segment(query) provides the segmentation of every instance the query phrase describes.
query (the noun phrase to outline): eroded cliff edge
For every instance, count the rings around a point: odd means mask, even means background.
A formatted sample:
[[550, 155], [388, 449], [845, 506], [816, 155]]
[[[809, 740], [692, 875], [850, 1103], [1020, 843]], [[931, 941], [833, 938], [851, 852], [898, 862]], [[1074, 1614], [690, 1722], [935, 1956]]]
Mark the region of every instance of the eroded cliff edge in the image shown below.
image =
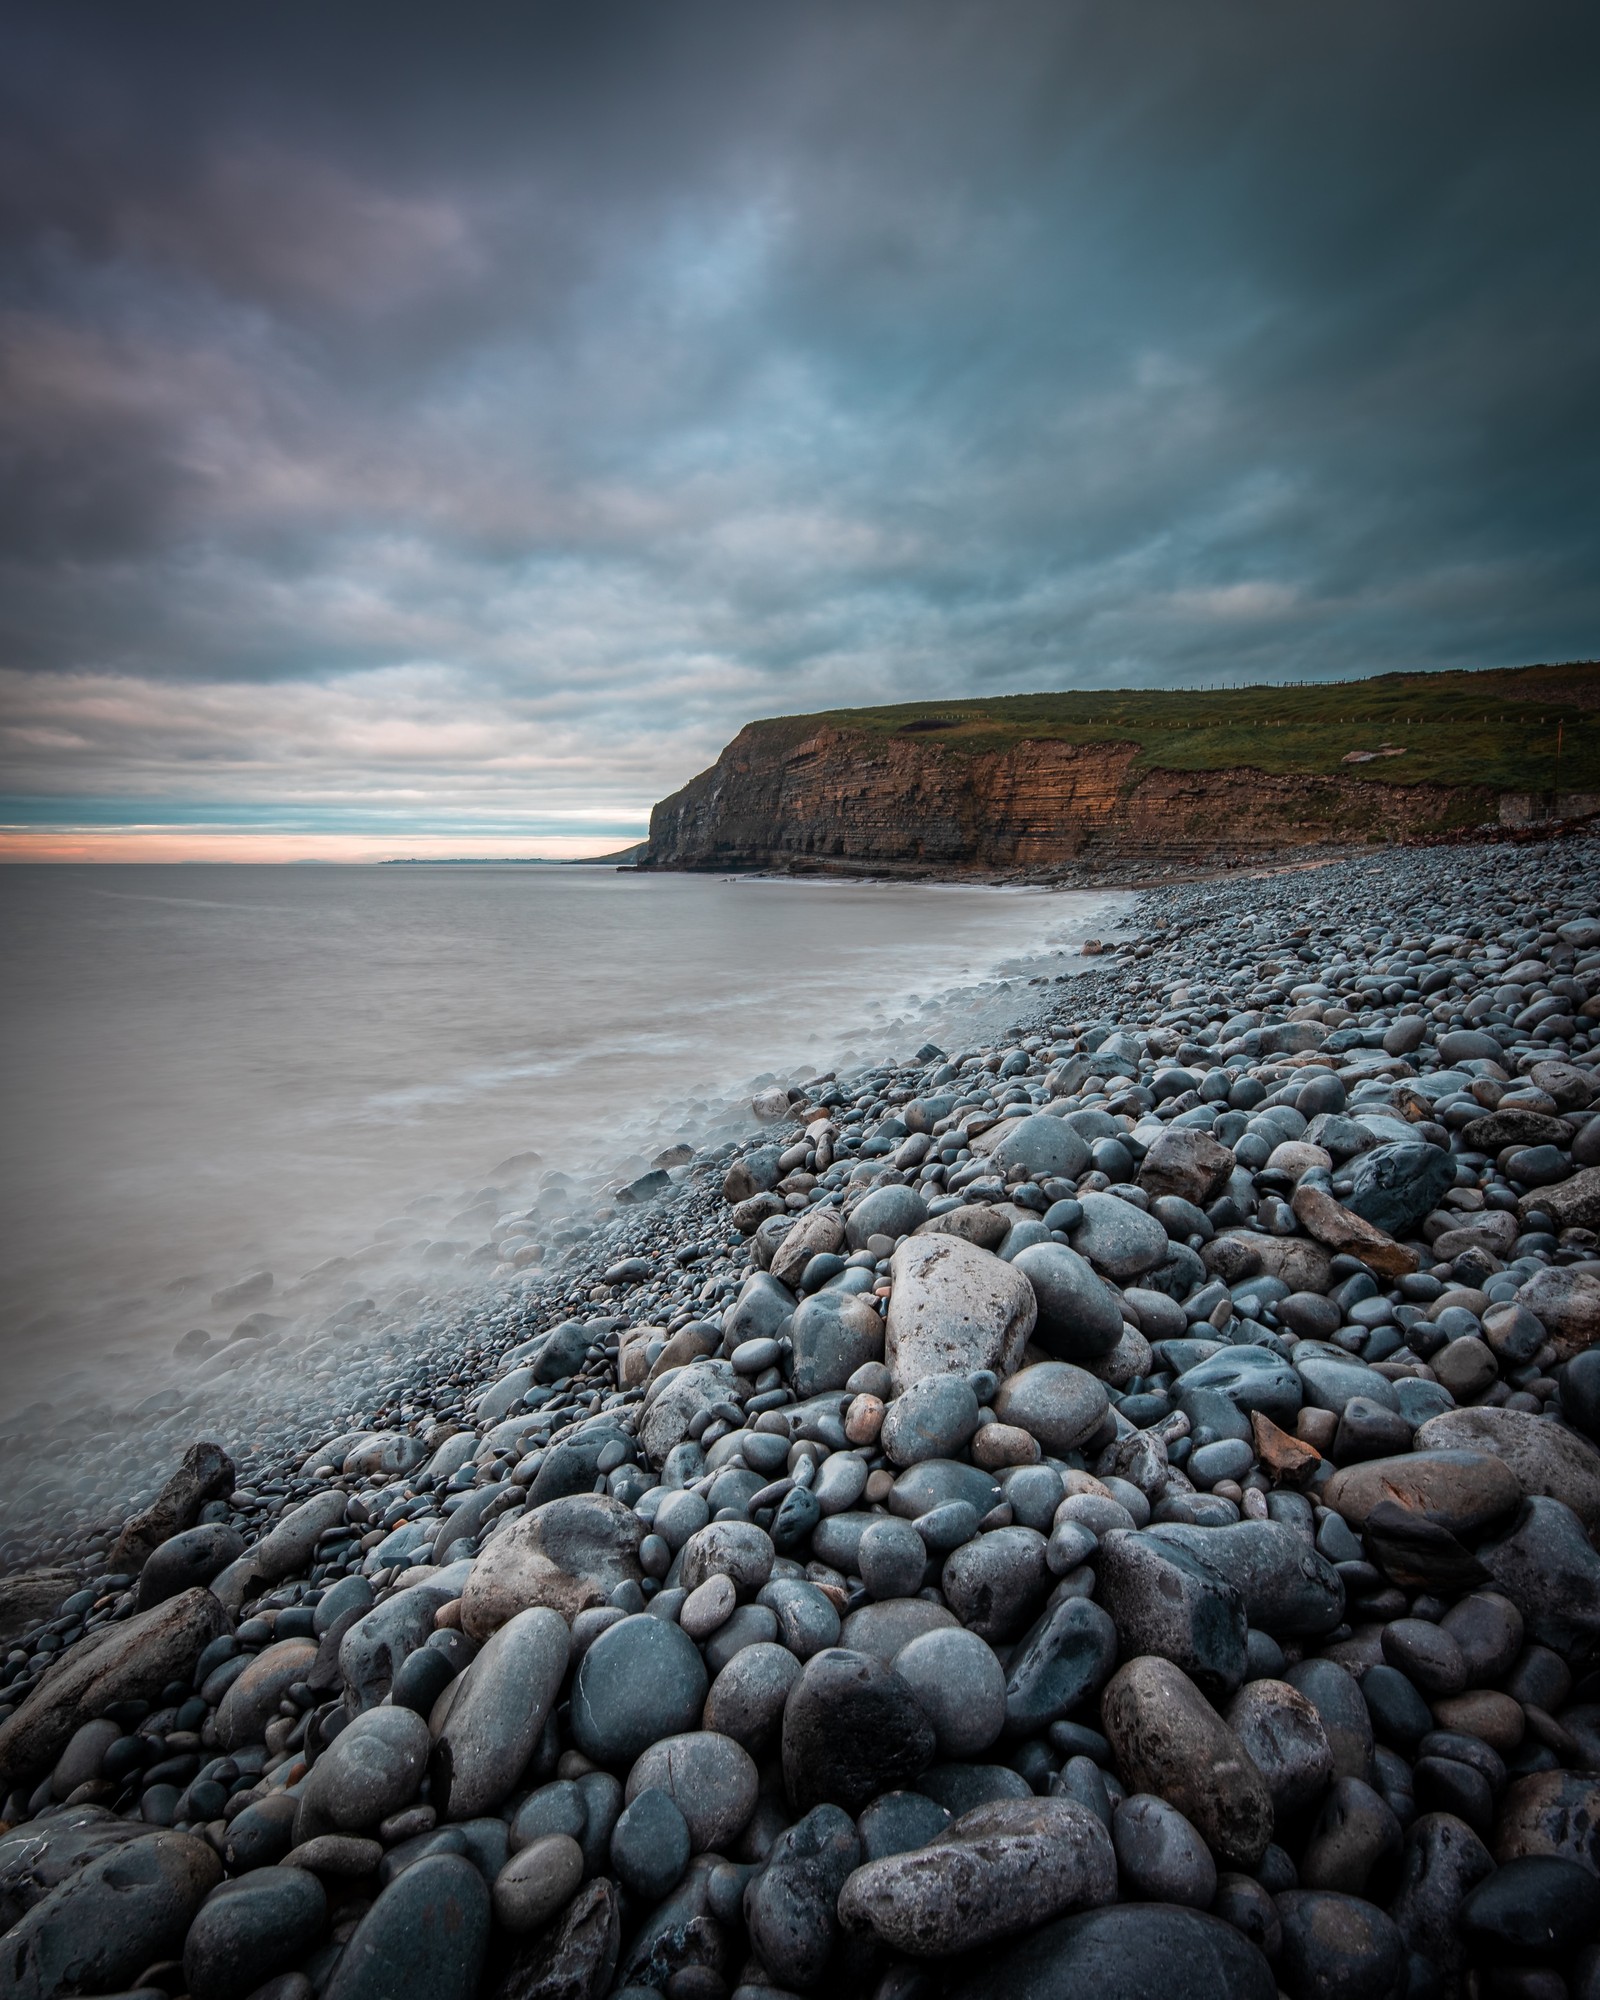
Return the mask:
[[841, 870], [1011, 871], [1135, 861], [1201, 864], [1442, 831], [1499, 817], [1501, 797], [1491, 786], [1409, 785], [1338, 775], [1280, 775], [1246, 767], [1199, 771], [1140, 768], [1137, 743], [1026, 740], [1002, 751], [954, 756], [924, 736], [878, 736], [825, 724], [799, 738], [765, 723], [743, 729], [714, 765], [654, 808], [641, 866], [690, 869], [793, 866]]

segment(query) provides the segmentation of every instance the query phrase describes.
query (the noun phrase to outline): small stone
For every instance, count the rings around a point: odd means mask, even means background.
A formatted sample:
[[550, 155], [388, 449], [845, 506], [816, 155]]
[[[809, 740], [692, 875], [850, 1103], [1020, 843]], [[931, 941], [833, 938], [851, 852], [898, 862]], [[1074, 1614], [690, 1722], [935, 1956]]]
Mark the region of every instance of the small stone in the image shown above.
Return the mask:
[[823, 1803], [781, 1834], [768, 1854], [764, 1870], [749, 1883], [743, 1899], [743, 1912], [753, 1945], [771, 1976], [793, 1989], [813, 1988], [825, 1973], [837, 1939], [836, 1908], [841, 1890], [861, 1859], [861, 1843], [852, 1820], [837, 1806]]
[[703, 1641], [731, 1617], [737, 1605], [737, 1592], [731, 1576], [718, 1572], [692, 1590], [680, 1608], [677, 1623], [696, 1642]]
[[856, 1566], [866, 1589], [876, 1599], [912, 1597], [921, 1586], [928, 1558], [926, 1545], [913, 1524], [892, 1516], [874, 1518], [859, 1537]]
[[888, 1405], [880, 1438], [883, 1450], [894, 1464], [902, 1467], [935, 1458], [955, 1457], [977, 1429], [979, 1406], [966, 1374], [941, 1373], [923, 1376]]
[[298, 1844], [325, 1832], [366, 1832], [411, 1801], [421, 1783], [432, 1746], [427, 1722], [407, 1708], [382, 1707], [355, 1716], [317, 1759], [300, 1791], [294, 1838]]
[[1052, 1361], [1024, 1367], [1001, 1384], [994, 1401], [995, 1414], [1002, 1424], [1019, 1428], [1038, 1441], [1045, 1451], [1057, 1457], [1076, 1448], [1101, 1427], [1110, 1403], [1104, 1385], [1080, 1367], [1068, 1362]]
[[514, 1935], [539, 1931], [572, 1897], [584, 1879], [584, 1852], [575, 1839], [557, 1833], [535, 1839], [510, 1858], [495, 1877], [493, 1888], [493, 1913], [497, 1921]]
[[613, 1830], [609, 1850], [613, 1869], [625, 1890], [647, 1903], [656, 1903], [677, 1886], [688, 1866], [691, 1854], [690, 1832], [683, 1815], [669, 1793], [648, 1787], [638, 1792], [619, 1818]]
[[1335, 1781], [1313, 1827], [1299, 1866], [1301, 1884], [1307, 1889], [1334, 1890], [1354, 1895], [1364, 1894], [1371, 1878], [1385, 1885], [1402, 1853], [1402, 1834], [1399, 1820], [1381, 1796], [1362, 1780], [1346, 1777]]
[[1399, 1989], [1406, 1957], [1404, 1944], [1393, 1921], [1372, 1904], [1351, 1895], [1323, 1890], [1290, 1890], [1276, 1897], [1283, 1937], [1278, 1971], [1292, 2000], [1386, 2000]]
[[1166, 1261], [1170, 1245], [1165, 1229], [1153, 1216], [1114, 1195], [1088, 1192], [1079, 1196], [1083, 1214], [1070, 1233], [1071, 1247], [1098, 1272], [1122, 1282], [1137, 1277]]
[[541, 1735], [569, 1666], [570, 1644], [568, 1629], [557, 1611], [543, 1607], [520, 1612], [498, 1628], [462, 1677], [460, 1688], [436, 1737], [432, 1799], [444, 1816], [456, 1820], [472, 1818], [495, 1809], [515, 1787]]
[[1509, 1861], [1469, 1891], [1461, 1905], [1460, 1920], [1468, 1945], [1517, 1961], [1562, 1959], [1593, 1936], [1600, 1919], [1600, 1883], [1589, 1869], [1572, 1860], [1549, 1855], [1529, 1856]]
[[302, 1870], [268, 1866], [217, 1886], [197, 1913], [183, 1945], [183, 1972], [192, 2000], [244, 2000], [268, 1979], [288, 1970], [320, 1941], [327, 1919], [327, 1895], [316, 1877]]
[[1226, 1721], [1262, 1775], [1271, 1794], [1275, 1814], [1287, 1821], [1304, 1813], [1320, 1800], [1334, 1779], [1333, 1753], [1320, 1717], [1310, 1701], [1282, 1679], [1261, 1678], [1241, 1687], [1226, 1711]]
[[[741, 1650], [718, 1673], [707, 1696], [702, 1719], [705, 1728], [730, 1737], [752, 1753], [764, 1748], [777, 1733], [789, 1692], [801, 1673], [801, 1660], [784, 1645], [758, 1642]], [[832, 1640], [838, 1637], [838, 1619], [834, 1614]]]
[[940, 1583], [947, 1603], [963, 1624], [986, 1640], [997, 1641], [1016, 1636], [1030, 1622], [1047, 1587], [1046, 1538], [1035, 1530], [1013, 1525], [997, 1529], [962, 1545], [947, 1558]]
[[1418, 1618], [1394, 1619], [1384, 1627], [1382, 1642], [1384, 1657], [1427, 1695], [1454, 1695], [1466, 1685], [1467, 1669], [1458, 1644], [1443, 1627]]
[[1147, 1794], [1135, 1794], [1116, 1807], [1110, 1829], [1124, 1891], [1151, 1901], [1209, 1909], [1217, 1888], [1217, 1870], [1207, 1846], [1190, 1822], [1166, 1800]]
[[620, 1583], [642, 1581], [638, 1551], [644, 1527], [632, 1510], [604, 1494], [582, 1493], [545, 1502], [493, 1534], [476, 1561], [461, 1600], [461, 1629], [480, 1641], [519, 1612], [540, 1606], [552, 1609], [568, 1621], [590, 1606], [605, 1604]]

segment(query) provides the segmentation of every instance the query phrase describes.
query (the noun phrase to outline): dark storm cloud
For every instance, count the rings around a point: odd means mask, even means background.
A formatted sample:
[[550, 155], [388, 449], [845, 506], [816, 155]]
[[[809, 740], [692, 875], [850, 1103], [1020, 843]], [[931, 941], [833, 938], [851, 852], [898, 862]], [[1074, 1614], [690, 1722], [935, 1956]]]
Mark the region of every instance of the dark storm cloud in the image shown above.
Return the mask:
[[0, 68], [0, 649], [11, 791], [439, 810], [523, 800], [608, 818], [683, 779], [748, 715], [916, 694], [1512, 662], [1593, 653], [1597, 618], [1593, 24], [1579, 6], [919, 5], [402, 10], [41, 7], [11, 12]]

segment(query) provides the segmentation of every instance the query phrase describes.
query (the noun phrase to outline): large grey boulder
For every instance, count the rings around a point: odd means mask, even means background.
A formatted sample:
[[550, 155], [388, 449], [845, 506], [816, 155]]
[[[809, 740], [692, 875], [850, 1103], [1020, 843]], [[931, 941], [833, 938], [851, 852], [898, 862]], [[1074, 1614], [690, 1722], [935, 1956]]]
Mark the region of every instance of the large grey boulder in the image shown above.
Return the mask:
[[1037, 1315], [1034, 1291], [1015, 1267], [955, 1236], [908, 1237], [898, 1245], [890, 1265], [893, 1287], [887, 1315], [885, 1357], [898, 1391], [929, 1374], [989, 1369], [1003, 1377], [1015, 1371]]
[[484, 1639], [519, 1612], [542, 1606], [558, 1611], [569, 1623], [581, 1610], [605, 1604], [620, 1583], [643, 1581], [638, 1552], [645, 1528], [634, 1511], [606, 1494], [569, 1495], [533, 1509], [494, 1533], [476, 1562], [461, 1599], [461, 1628], [475, 1639]]

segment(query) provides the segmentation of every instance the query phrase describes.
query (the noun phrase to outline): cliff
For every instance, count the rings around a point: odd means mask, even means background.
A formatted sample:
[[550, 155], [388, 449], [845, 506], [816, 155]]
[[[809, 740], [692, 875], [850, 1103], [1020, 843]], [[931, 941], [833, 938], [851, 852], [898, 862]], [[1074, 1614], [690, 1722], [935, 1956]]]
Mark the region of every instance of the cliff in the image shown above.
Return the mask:
[[1590, 667], [1396, 677], [1339, 687], [1245, 690], [1194, 696], [1156, 693], [1018, 697], [980, 704], [860, 711], [751, 723], [711, 767], [655, 808], [639, 866], [694, 869], [776, 866], [842, 872], [1093, 871], [1133, 863], [1220, 864], [1292, 851], [1405, 839], [1554, 810], [1569, 812], [1600, 808], [1600, 748], [1593, 710], [1600, 674]]

